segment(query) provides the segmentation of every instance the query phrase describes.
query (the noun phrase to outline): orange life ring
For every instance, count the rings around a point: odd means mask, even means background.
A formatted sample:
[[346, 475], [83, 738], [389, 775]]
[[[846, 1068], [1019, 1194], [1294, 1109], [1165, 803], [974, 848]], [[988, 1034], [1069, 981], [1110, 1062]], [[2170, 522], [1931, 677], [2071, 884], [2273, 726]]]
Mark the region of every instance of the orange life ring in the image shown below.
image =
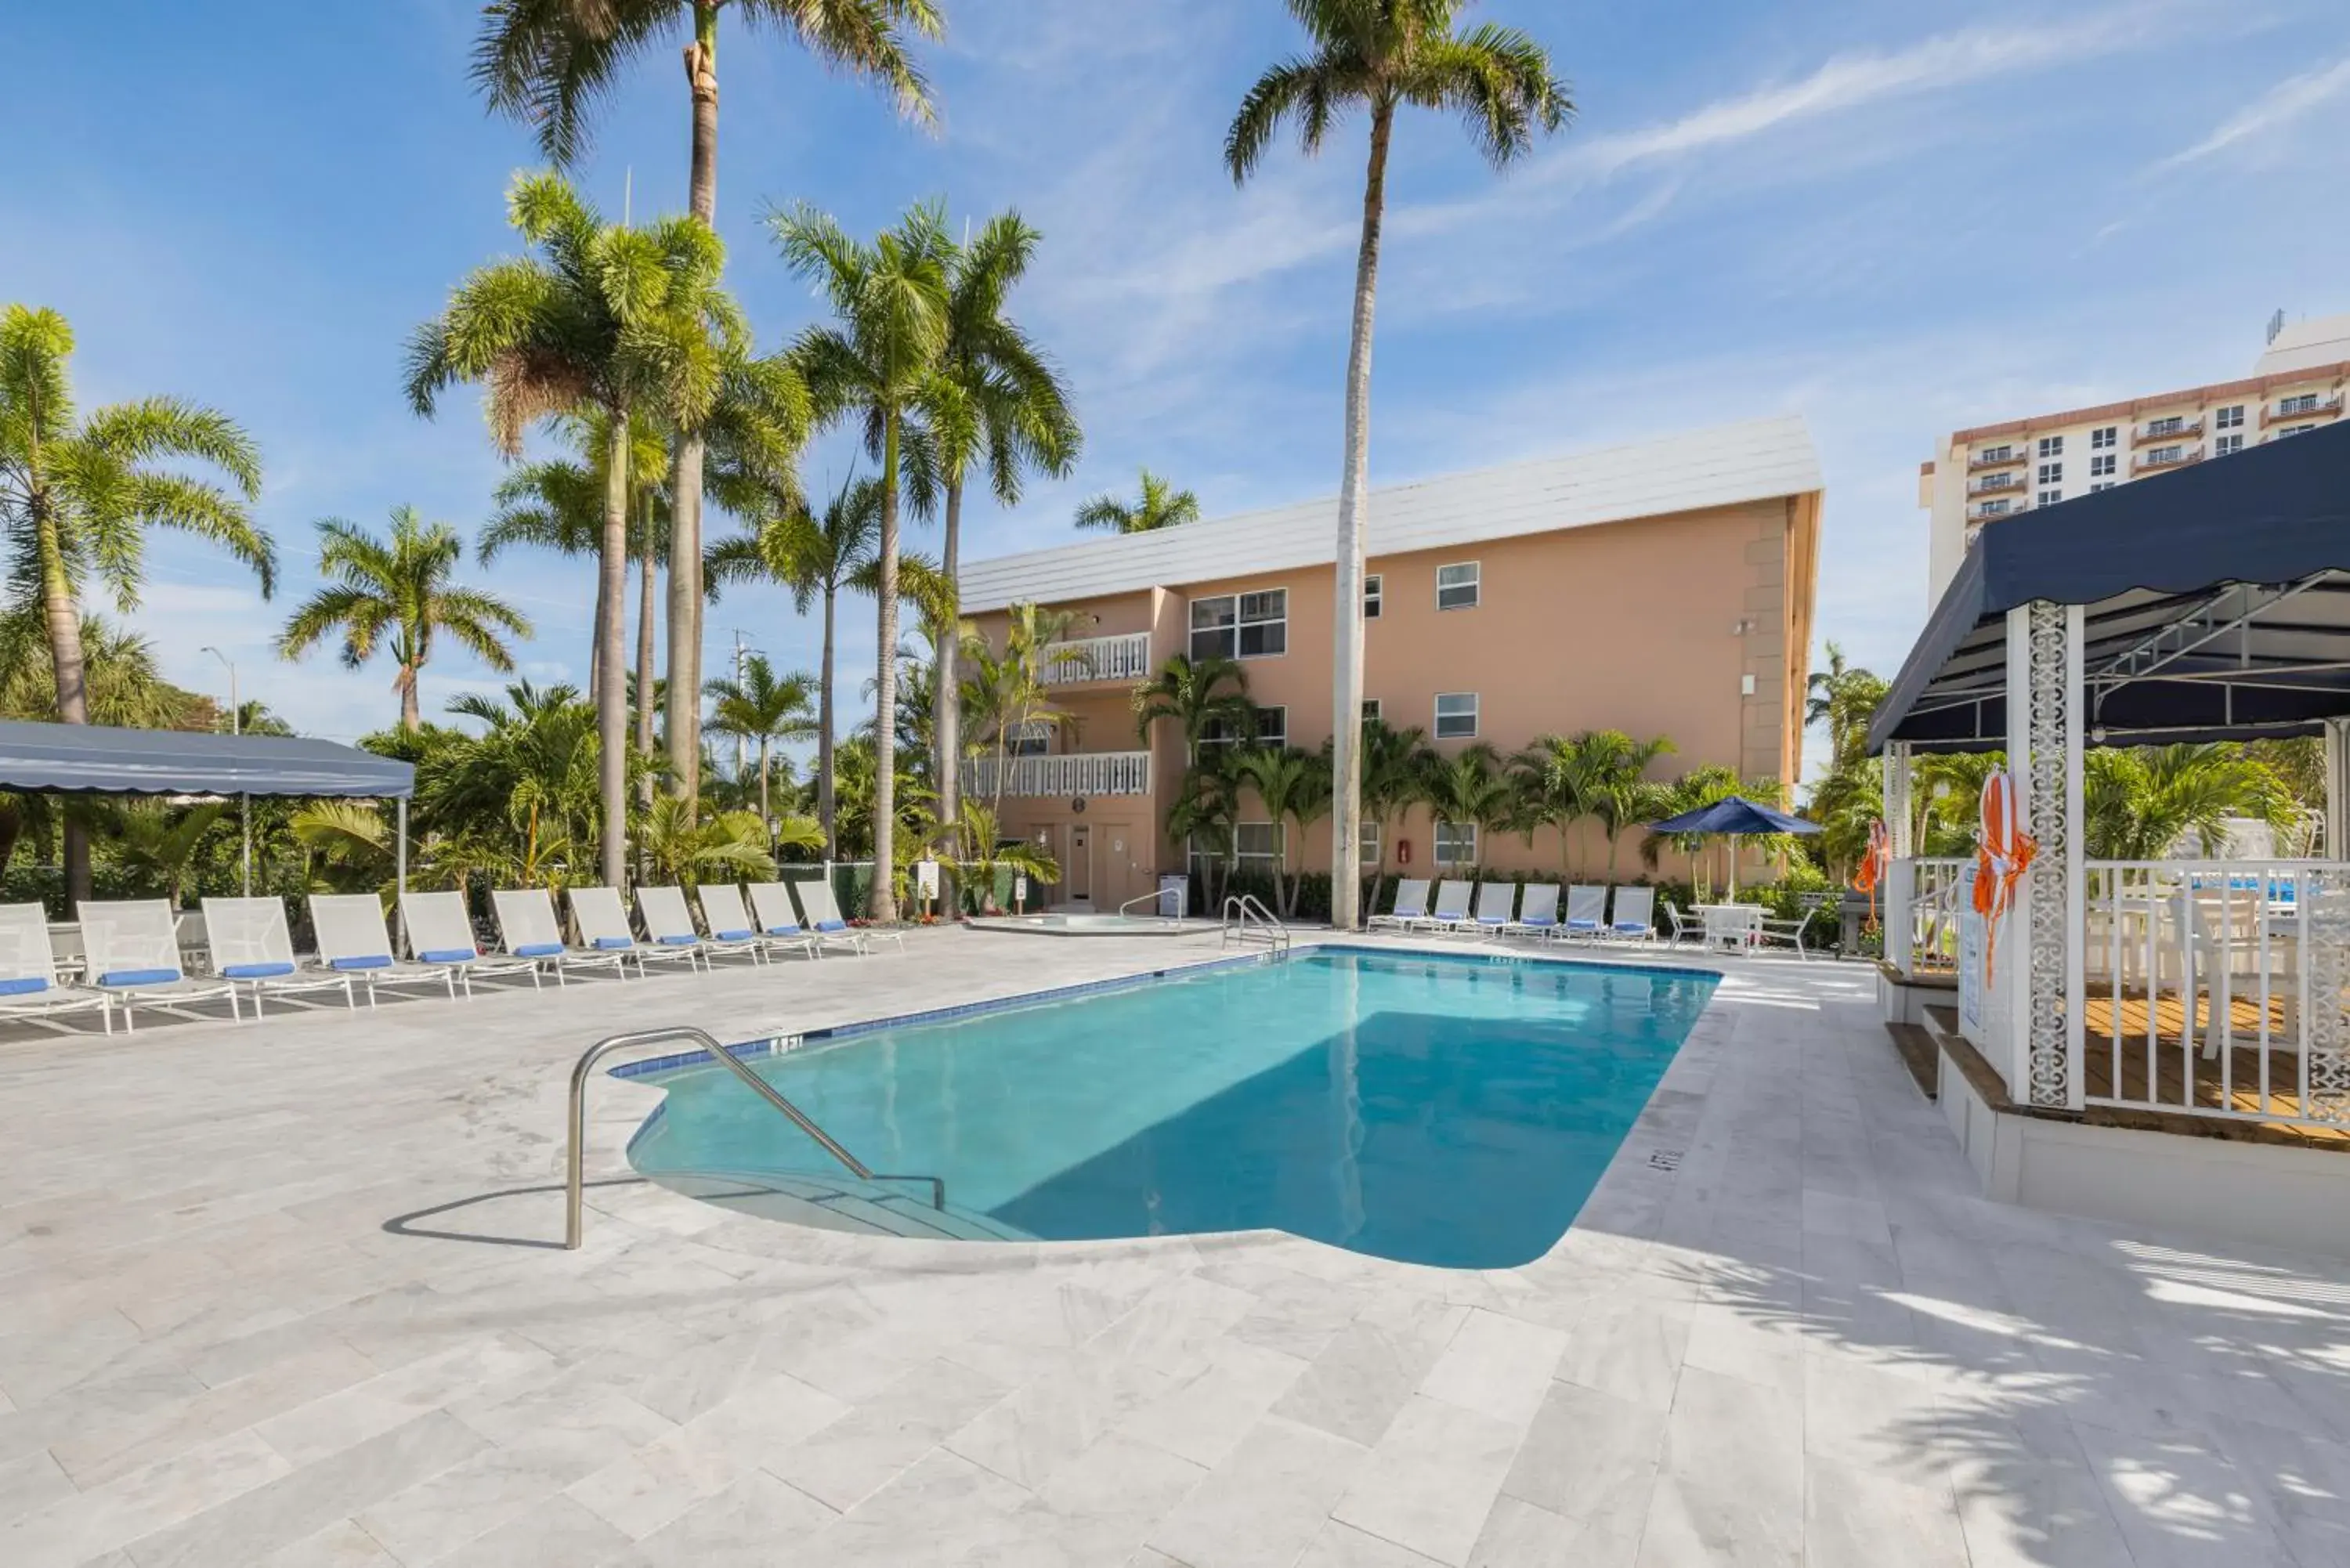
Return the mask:
[[1987, 777], [1981, 798], [1976, 873], [1972, 895], [1973, 909], [1985, 919], [1985, 984], [1991, 983], [1994, 971], [1998, 925], [2014, 903], [2014, 889], [2032, 864], [2037, 851], [2036, 841], [2021, 827], [2016, 816], [2014, 783], [2009, 772], [2001, 771]]

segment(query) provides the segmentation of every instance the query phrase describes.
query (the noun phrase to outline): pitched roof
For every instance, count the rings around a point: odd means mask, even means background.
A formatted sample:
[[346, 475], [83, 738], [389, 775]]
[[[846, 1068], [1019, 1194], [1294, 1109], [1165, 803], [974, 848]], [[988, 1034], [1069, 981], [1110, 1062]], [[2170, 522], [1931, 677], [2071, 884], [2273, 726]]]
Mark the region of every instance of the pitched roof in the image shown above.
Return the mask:
[[[1818, 457], [1802, 416], [1785, 415], [1677, 434], [1671, 437], [1375, 489], [1370, 496], [1369, 555], [1385, 556], [1804, 493], [1823, 487]], [[962, 609], [981, 614], [1023, 601], [1059, 602], [1335, 562], [1336, 501], [1326, 498], [1141, 534], [1083, 540], [1056, 547], [963, 564], [960, 573]]]

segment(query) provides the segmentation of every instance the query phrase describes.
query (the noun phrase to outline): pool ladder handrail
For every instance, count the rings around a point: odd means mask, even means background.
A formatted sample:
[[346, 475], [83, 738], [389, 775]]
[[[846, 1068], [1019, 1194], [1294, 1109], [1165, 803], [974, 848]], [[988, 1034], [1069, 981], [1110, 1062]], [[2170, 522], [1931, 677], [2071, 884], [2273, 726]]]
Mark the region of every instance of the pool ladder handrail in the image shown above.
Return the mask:
[[[1164, 889], [1153, 889], [1124, 901], [1118, 908], [1115, 913], [1122, 917], [1136, 905], [1149, 903], [1156, 906], [1164, 897]], [[1181, 917], [1168, 917], [1161, 915], [1157, 917], [1163, 920], [1172, 920]]]
[[1291, 935], [1285, 924], [1251, 893], [1229, 896], [1224, 902], [1222, 944], [1230, 946], [1234, 940], [1250, 940], [1253, 935], [1261, 934], [1270, 950], [1285, 953], [1291, 947]]
[[778, 1091], [707, 1033], [691, 1026], [666, 1026], [616, 1034], [601, 1040], [581, 1055], [572, 1072], [569, 1084], [567, 1173], [566, 1250], [577, 1250], [582, 1245], [586, 1086], [596, 1064], [615, 1051], [660, 1042], [689, 1041], [727, 1069], [860, 1179], [869, 1182], [920, 1181], [931, 1185], [933, 1208], [941, 1211], [946, 1208], [945, 1185], [941, 1177], [874, 1173]]

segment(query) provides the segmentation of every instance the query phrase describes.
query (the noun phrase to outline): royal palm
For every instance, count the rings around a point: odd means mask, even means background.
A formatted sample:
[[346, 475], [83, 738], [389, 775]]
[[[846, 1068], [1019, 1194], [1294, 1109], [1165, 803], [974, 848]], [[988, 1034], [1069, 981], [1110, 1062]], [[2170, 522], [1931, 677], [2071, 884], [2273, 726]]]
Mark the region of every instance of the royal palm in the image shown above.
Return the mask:
[[[0, 521], [17, 609], [38, 613], [53, 672], [57, 720], [72, 725], [91, 722], [81, 597], [94, 577], [125, 615], [136, 607], [143, 583], [145, 536], [149, 527], [174, 528], [213, 542], [253, 568], [265, 597], [275, 587], [275, 556], [270, 538], [253, 523], [248, 508], [260, 491], [260, 462], [255, 444], [223, 413], [172, 397], [153, 397], [102, 407], [78, 420], [68, 367], [75, 342], [66, 320], [55, 311], [12, 305], [0, 313]], [[68, 898], [76, 906], [91, 895], [88, 843], [82, 825], [68, 815], [64, 847]], [[228, 483], [215, 483], [184, 471], [182, 462], [216, 470]]]
[[717, 733], [740, 737], [756, 746], [760, 821], [773, 822], [770, 802], [771, 753], [775, 742], [806, 739], [815, 729], [808, 709], [815, 680], [799, 672], [778, 674], [764, 655], [754, 653], [744, 659], [740, 677], [709, 681], [704, 694], [713, 701], [709, 728]]
[[[1356, 851], [1359, 813], [1363, 558], [1367, 521], [1372, 330], [1388, 160], [1397, 113], [1408, 105], [1459, 114], [1478, 151], [1498, 170], [1528, 151], [1536, 135], [1563, 128], [1574, 109], [1543, 47], [1516, 29], [1488, 24], [1464, 29], [1459, 25], [1471, 0], [1288, 0], [1288, 8], [1308, 34], [1311, 51], [1273, 66], [1247, 92], [1226, 136], [1225, 164], [1236, 183], [1247, 181], [1283, 123], [1293, 121], [1306, 152], [1317, 152], [1338, 117], [1359, 108], [1368, 119], [1368, 150], [1353, 302], [1335, 585], [1333, 865], [1343, 867]], [[1358, 907], [1353, 877], [1334, 877], [1333, 920], [1342, 929], [1356, 925]]]
[[1170, 482], [1145, 467], [1139, 471], [1138, 498], [1130, 504], [1107, 493], [1090, 499], [1079, 507], [1074, 518], [1076, 527], [1125, 534], [1143, 533], [1197, 522], [1201, 514], [1200, 502], [1191, 489], [1177, 489]]
[[297, 659], [333, 632], [342, 633], [341, 659], [346, 667], [358, 670], [387, 646], [397, 667], [393, 688], [400, 699], [401, 729], [413, 733], [420, 726], [419, 676], [432, 658], [435, 638], [444, 633], [494, 670], [504, 673], [514, 669], [506, 637], [530, 638], [531, 625], [518, 611], [492, 594], [457, 586], [452, 579], [465, 551], [457, 533], [446, 524], [426, 524], [412, 506], [394, 509], [388, 540], [338, 518], [318, 522], [320, 575], [327, 584], [296, 609], [278, 639], [279, 653]]

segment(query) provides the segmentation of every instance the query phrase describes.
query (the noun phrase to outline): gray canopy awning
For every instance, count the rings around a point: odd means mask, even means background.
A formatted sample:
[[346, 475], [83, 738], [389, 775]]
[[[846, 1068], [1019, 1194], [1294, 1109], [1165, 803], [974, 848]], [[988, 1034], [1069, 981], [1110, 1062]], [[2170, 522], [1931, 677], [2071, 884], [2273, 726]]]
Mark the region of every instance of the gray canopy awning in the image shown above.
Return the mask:
[[413, 794], [414, 768], [406, 763], [324, 740], [71, 725], [49, 722], [0, 722], [0, 789], [34, 793], [67, 792], [128, 794], [244, 794], [337, 798], [404, 798]]

